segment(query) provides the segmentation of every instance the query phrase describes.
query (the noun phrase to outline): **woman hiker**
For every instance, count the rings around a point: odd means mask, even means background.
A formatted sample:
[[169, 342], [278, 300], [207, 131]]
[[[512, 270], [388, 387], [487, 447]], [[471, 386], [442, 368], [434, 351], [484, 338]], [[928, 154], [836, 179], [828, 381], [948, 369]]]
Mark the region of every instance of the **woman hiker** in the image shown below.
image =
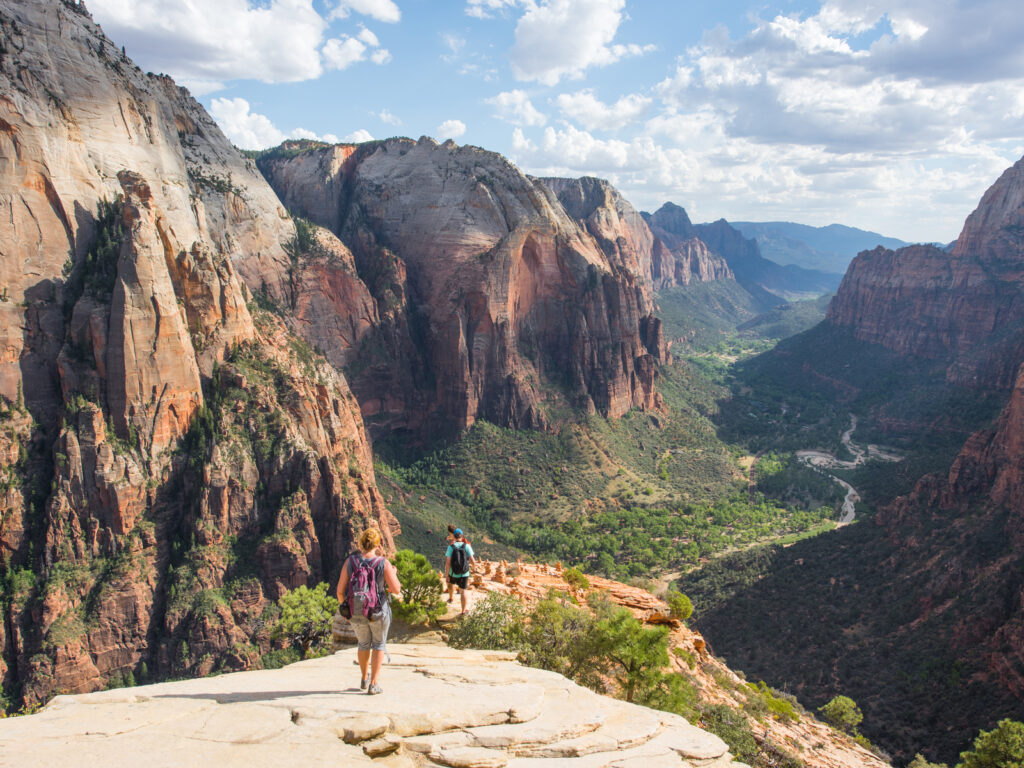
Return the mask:
[[[455, 585], [452, 581], [450, 575], [446, 576], [448, 597], [447, 601], [450, 605], [453, 601]], [[455, 540], [454, 532], [457, 528], [453, 525], [449, 524], [447, 527], [448, 533], [446, 539], [446, 546], [450, 547]], [[469, 547], [472, 552], [471, 541], [463, 535], [463, 540]]]
[[469, 542], [465, 540], [463, 532], [459, 527], [453, 530], [453, 541], [446, 549], [445, 572], [448, 576], [450, 584], [459, 588], [461, 603], [461, 615], [467, 614], [467, 596], [466, 591], [472, 564], [476, 563], [473, 550]]
[[360, 689], [365, 689], [368, 695], [379, 694], [383, 691], [377, 682], [385, 653], [387, 636], [392, 617], [388, 593], [399, 595], [402, 589], [394, 566], [385, 558], [379, 555], [382, 534], [375, 528], [369, 528], [361, 533], [357, 540], [359, 552], [350, 555], [342, 569], [337, 589], [337, 599], [348, 608], [349, 619], [357, 638], [357, 656], [361, 674]]

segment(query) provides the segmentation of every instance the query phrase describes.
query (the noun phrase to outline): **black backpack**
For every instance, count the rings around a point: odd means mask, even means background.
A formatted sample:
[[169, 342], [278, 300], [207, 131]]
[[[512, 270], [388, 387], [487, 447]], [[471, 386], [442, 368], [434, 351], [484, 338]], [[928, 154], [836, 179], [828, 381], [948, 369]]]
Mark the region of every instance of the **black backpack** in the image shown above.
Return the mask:
[[463, 574], [468, 572], [468, 555], [466, 551], [464, 542], [453, 543], [452, 548], [453, 549], [450, 560], [450, 572], [453, 574]]

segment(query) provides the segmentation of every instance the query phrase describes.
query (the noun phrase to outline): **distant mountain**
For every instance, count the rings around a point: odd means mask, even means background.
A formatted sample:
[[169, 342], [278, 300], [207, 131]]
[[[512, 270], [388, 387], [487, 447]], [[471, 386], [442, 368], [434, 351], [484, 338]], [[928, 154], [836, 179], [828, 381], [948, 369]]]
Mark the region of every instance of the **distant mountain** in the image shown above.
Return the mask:
[[723, 218], [713, 223], [694, 225], [694, 229], [698, 237], [705, 242], [712, 251], [724, 258], [735, 275], [738, 282], [749, 290], [762, 289], [787, 300], [811, 297], [836, 290], [842, 279], [842, 271], [828, 272], [805, 268], [790, 264], [785, 266], [764, 257], [757, 242], [747, 237]]
[[748, 237], [756, 240], [763, 256], [782, 265], [794, 265], [809, 269], [844, 273], [851, 260], [861, 251], [873, 249], [880, 245], [890, 249], [897, 249], [910, 244], [904, 241], [874, 232], [832, 223], [824, 228], [789, 222], [731, 222], [732, 226]]

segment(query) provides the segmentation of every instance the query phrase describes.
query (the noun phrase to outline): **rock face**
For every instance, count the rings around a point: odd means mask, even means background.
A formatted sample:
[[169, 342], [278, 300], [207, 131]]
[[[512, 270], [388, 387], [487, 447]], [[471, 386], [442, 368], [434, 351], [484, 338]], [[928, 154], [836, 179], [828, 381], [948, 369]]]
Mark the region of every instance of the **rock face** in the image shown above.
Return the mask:
[[376, 434], [406, 430], [422, 437], [466, 428], [480, 417], [508, 427], [543, 427], [547, 422], [540, 383], [554, 383], [567, 392], [572, 404], [615, 417], [634, 407], [655, 407], [655, 364], [665, 356], [659, 322], [653, 315], [648, 278], [652, 237], [637, 214], [603, 182], [584, 180], [558, 186], [572, 214], [549, 184], [528, 178], [498, 155], [475, 148], [425, 140], [391, 140], [353, 146], [286, 145], [259, 158], [260, 168], [289, 209], [336, 233], [353, 255], [357, 273], [376, 304], [376, 313], [339, 302], [322, 308], [331, 318], [307, 327], [309, 340], [325, 350], [336, 345], [329, 325], [360, 329], [361, 346], [346, 361], [353, 388], [370, 427]]
[[700, 239], [685, 210], [673, 203], [666, 203], [653, 214], [645, 214], [644, 218], [657, 240], [652, 252], [651, 279], [654, 286], [659, 289], [680, 285], [717, 280], [736, 279], [724, 258], [713, 253], [704, 241]]
[[457, 651], [435, 646], [390, 645], [391, 659], [382, 676], [383, 695], [367, 696], [358, 690], [354, 650], [272, 671], [246, 672], [209, 678], [57, 698], [38, 714], [0, 721], [0, 747], [10, 764], [103, 764], [111, 767], [135, 765], [142, 753], [153, 766], [216, 764], [227, 766], [316, 764], [329, 754], [337, 764], [467, 768], [573, 768], [625, 768], [629, 766], [725, 767], [734, 764], [722, 739], [691, 725], [683, 718], [600, 696], [554, 673], [521, 666], [507, 652]]
[[852, 263], [828, 312], [828, 322], [851, 328], [857, 338], [884, 346], [900, 353], [948, 361], [947, 379], [953, 383], [1007, 389], [1013, 386], [1018, 364], [1024, 359], [1024, 292], [1024, 241], [1020, 232], [1024, 215], [1024, 159], [1006, 171], [984, 195], [977, 209], [970, 215], [951, 254], [930, 246], [911, 246], [894, 251], [881, 248], [861, 253]]
[[[271, 646], [264, 612], [285, 588], [334, 578], [356, 532], [370, 523], [381, 526], [389, 547], [394, 524], [378, 493], [359, 408], [343, 377], [288, 329], [302, 325], [291, 313], [272, 314], [251, 298], [254, 290], [278, 308], [301, 304], [293, 298], [328, 263], [342, 265], [331, 285], [304, 299], [302, 316], [319, 313], [317, 302], [335, 288], [342, 294], [352, 256], [328, 233], [317, 233], [316, 257], [300, 258], [299, 232], [253, 163], [240, 156], [198, 104], [168, 79], [143, 74], [106, 39], [80, 3], [0, 0], [0, 206], [0, 478], [0, 567], [5, 571], [0, 638], [0, 683], [6, 696], [32, 704], [59, 692], [83, 692], [137, 677], [190, 674], [249, 667]], [[362, 329], [358, 322], [337, 332], [356, 344]], [[375, 322], [374, 307], [352, 301], [357, 310]]]

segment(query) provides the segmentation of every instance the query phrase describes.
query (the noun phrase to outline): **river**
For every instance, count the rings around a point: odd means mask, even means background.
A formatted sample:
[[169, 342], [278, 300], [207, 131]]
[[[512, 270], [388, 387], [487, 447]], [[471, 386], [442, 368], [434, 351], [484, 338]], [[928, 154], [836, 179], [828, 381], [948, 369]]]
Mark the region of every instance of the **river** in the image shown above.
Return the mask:
[[870, 460], [876, 460], [892, 462], [903, 460], [901, 456], [870, 444], [865, 448], [854, 443], [851, 438], [857, 427], [857, 417], [850, 413], [850, 426], [842, 435], [841, 439], [844, 446], [854, 458], [852, 461], [841, 460], [832, 454], [821, 450], [801, 450], [796, 452], [797, 458], [807, 465], [823, 472], [847, 491], [842, 506], [838, 524], [845, 525], [853, 522], [855, 518], [855, 504], [861, 497], [854, 487], [842, 479], [823, 470], [833, 468], [852, 469]]

